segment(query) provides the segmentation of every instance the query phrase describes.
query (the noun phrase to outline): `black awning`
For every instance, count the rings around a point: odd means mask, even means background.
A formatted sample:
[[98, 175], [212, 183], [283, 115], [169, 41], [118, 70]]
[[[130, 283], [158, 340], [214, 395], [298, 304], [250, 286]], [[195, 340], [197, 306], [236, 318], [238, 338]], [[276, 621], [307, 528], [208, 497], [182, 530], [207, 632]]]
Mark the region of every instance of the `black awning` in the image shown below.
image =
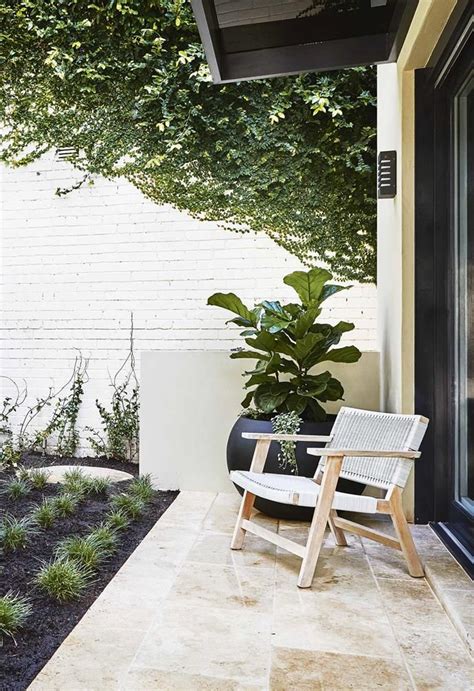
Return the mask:
[[191, 0], [213, 79], [215, 83], [292, 74], [307, 71], [319, 71], [361, 65], [396, 61], [419, 0]]

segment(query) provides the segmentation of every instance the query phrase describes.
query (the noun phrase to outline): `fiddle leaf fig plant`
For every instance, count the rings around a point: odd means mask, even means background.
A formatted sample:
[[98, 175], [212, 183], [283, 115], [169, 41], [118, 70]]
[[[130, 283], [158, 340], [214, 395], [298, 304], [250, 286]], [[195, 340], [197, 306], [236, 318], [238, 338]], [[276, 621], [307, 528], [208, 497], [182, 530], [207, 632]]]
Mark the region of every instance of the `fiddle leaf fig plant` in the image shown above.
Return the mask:
[[343, 399], [344, 391], [342, 384], [327, 371], [312, 371], [316, 366], [327, 361], [349, 363], [357, 362], [362, 354], [354, 345], [337, 347], [343, 334], [354, 329], [354, 324], [342, 321], [334, 325], [317, 322], [323, 301], [347, 287], [330, 283], [333, 275], [325, 269], [314, 268], [307, 271], [296, 271], [284, 277], [284, 283], [294, 289], [300, 301], [282, 304], [278, 301], [262, 301], [250, 309], [233, 293], [216, 293], [208, 298], [208, 304], [226, 309], [237, 315], [228, 321], [242, 328], [241, 334], [247, 347], [231, 352], [230, 358], [255, 360], [255, 366], [245, 373], [246, 380], [245, 387], [247, 392], [242, 402], [244, 409], [253, 405], [263, 417], [293, 412], [304, 420], [323, 421], [327, 417], [322, 403]]

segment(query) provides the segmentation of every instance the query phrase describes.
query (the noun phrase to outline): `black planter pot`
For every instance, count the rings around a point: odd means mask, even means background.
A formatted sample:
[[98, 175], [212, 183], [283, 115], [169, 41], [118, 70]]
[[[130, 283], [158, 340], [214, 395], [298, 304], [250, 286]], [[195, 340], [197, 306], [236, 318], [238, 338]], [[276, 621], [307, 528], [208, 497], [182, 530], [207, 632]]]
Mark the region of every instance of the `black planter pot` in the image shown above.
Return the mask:
[[[240, 417], [233, 426], [227, 443], [227, 465], [229, 470], [249, 470], [255, 446], [255, 441], [242, 438], [242, 432], [267, 433], [272, 433], [272, 425], [270, 421], [260, 420], [244, 417]], [[283, 504], [263, 499], [257, 498], [255, 504], [256, 508], [271, 517], [288, 520], [298, 520], [307, 521], [311, 520], [314, 509]], [[324, 446], [324, 443], [300, 442], [296, 446], [296, 454], [299, 476], [313, 477], [318, 463], [318, 457], [309, 455], [306, 451], [309, 447]], [[328, 415], [326, 422], [304, 422], [301, 426], [299, 433], [307, 435], [329, 435], [335, 420], [335, 415]], [[280, 448], [279, 442], [271, 442], [264, 472], [290, 474], [290, 470], [281, 468], [278, 459]], [[339, 480], [337, 489], [355, 494], [361, 494], [364, 489], [363, 485], [346, 480]], [[239, 492], [243, 493], [242, 489], [236, 485]]]

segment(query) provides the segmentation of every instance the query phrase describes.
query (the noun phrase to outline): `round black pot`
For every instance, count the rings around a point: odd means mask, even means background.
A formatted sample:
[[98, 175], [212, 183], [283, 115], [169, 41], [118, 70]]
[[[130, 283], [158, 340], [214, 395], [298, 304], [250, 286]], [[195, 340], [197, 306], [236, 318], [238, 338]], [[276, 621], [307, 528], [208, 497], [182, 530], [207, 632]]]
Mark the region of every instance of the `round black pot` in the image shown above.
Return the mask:
[[[273, 432], [271, 421], [260, 420], [244, 417], [240, 417], [233, 426], [227, 443], [227, 465], [229, 470], [249, 470], [256, 442], [252, 440], [242, 438], [242, 432], [265, 433]], [[254, 506], [260, 511], [272, 517], [280, 519], [310, 521], [315, 509], [283, 504], [263, 499], [257, 498]], [[298, 467], [298, 475], [306, 477], [313, 477], [318, 463], [318, 457], [310, 455], [306, 452], [309, 447], [325, 446], [324, 443], [306, 442], [299, 442], [296, 446], [296, 455]], [[326, 422], [304, 422], [301, 426], [299, 433], [305, 435], [329, 435], [335, 420], [336, 415], [328, 415]], [[265, 466], [264, 472], [272, 473], [291, 474], [289, 469], [281, 468], [277, 457], [281, 447], [277, 441], [271, 443]], [[364, 488], [361, 484], [342, 479], [338, 483], [337, 489], [355, 494], [361, 494]], [[239, 492], [243, 495], [243, 490], [236, 485]]]

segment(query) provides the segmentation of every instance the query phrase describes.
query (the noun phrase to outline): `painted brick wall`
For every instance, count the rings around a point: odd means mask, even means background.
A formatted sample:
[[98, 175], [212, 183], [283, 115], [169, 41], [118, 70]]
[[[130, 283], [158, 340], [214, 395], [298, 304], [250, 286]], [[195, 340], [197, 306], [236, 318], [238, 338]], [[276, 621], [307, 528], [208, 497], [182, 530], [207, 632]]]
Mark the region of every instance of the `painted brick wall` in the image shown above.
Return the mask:
[[[18, 380], [27, 379], [31, 399], [67, 380], [78, 348], [89, 360], [89, 378], [79, 424], [96, 426], [98, 420], [94, 403], [96, 397], [106, 401], [110, 398], [109, 375], [114, 373], [127, 353], [130, 313], [134, 312], [136, 352], [159, 349], [225, 349], [238, 345], [234, 331], [224, 326], [225, 312], [205, 306], [207, 297], [215, 291], [233, 291], [249, 302], [265, 298], [286, 298], [292, 292], [282, 288], [281, 278], [301, 264], [263, 235], [238, 235], [222, 229], [213, 223], [200, 222], [167, 206], [157, 207], [126, 181], [96, 180], [93, 186], [81, 188], [64, 197], [55, 196], [55, 190], [78, 181], [81, 176], [66, 162], [58, 162], [51, 154], [27, 168], [0, 170], [2, 199], [1, 234], [2, 271], [1, 360], [2, 373]], [[365, 350], [376, 349], [376, 287], [357, 285], [330, 300], [324, 316], [331, 320], [347, 319], [357, 324], [349, 340]], [[3, 395], [10, 389], [2, 379]]]

